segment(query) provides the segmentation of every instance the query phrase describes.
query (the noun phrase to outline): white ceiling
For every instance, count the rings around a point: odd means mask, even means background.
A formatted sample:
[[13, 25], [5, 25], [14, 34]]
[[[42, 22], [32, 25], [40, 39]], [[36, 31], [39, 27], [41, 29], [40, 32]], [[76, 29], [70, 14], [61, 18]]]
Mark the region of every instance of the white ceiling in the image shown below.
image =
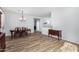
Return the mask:
[[20, 12], [22, 8], [24, 10], [24, 14], [30, 15], [32, 16], [45, 17], [49, 16], [47, 17], [51, 16], [51, 7], [3, 7], [4, 11], [8, 13], [22, 13]]

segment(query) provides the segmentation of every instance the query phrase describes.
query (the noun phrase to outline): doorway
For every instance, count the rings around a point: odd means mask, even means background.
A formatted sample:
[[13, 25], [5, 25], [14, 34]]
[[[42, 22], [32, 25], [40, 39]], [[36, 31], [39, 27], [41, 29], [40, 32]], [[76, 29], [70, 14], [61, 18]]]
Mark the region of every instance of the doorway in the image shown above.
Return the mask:
[[34, 32], [40, 32], [40, 19], [38, 18], [34, 18]]

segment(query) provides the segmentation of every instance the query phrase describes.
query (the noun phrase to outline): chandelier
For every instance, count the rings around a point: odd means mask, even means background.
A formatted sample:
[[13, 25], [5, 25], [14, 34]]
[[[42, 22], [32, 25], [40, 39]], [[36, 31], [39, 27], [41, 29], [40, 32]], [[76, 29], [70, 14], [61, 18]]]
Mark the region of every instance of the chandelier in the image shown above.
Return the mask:
[[25, 21], [26, 18], [24, 18], [24, 9], [21, 9], [21, 17], [18, 19], [21, 21]]

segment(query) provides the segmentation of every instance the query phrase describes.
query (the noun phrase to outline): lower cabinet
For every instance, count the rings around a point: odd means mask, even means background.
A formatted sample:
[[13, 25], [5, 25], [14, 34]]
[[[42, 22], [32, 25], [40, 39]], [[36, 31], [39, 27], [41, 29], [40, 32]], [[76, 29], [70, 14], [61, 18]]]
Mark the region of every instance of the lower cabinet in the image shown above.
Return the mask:
[[0, 51], [5, 51], [6, 44], [5, 43], [5, 34], [0, 32]]

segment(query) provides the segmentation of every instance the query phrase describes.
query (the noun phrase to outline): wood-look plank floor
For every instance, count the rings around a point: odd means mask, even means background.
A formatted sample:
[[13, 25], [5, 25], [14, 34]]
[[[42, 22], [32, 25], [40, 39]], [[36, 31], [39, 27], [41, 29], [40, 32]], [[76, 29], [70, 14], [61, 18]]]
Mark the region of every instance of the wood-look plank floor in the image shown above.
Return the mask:
[[56, 51], [63, 45], [64, 41], [62, 40], [57, 40], [56, 38], [52, 38], [47, 36], [42, 35], [38, 33], [35, 33], [33, 34], [30, 36], [31, 35], [19, 38], [15, 38], [15, 39], [8, 38], [6, 41], [6, 47], [5, 52], [55, 52]]

